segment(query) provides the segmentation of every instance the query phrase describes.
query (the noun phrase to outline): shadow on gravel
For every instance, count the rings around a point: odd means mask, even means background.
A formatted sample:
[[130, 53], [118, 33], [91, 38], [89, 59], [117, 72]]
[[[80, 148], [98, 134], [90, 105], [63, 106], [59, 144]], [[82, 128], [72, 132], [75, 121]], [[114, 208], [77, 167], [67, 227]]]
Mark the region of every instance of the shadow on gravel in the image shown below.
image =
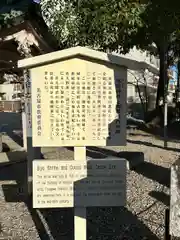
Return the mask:
[[127, 139], [127, 142], [130, 143], [140, 145], [145, 145], [146, 146], [158, 148], [171, 151], [180, 152], [180, 149], [174, 148], [169, 147], [165, 148], [161, 146], [150, 143], [145, 141], [133, 140]]
[[72, 240], [74, 239], [73, 232], [73, 224], [74, 226], [73, 220], [74, 222], [73, 213], [73, 209], [70, 208], [66, 209], [62, 208], [62, 209], [58, 208], [54, 209], [33, 209], [32, 206], [32, 200], [29, 196], [29, 199], [25, 202], [32, 217], [32, 219], [34, 223], [38, 233], [41, 240], [47, 239], [60, 240], [58, 239], [65, 240]]
[[133, 169], [133, 171], [146, 177], [147, 178], [152, 179], [152, 180], [157, 182], [167, 187], [171, 186], [170, 185], [170, 169], [162, 167], [163, 166], [156, 165], [152, 163], [148, 162], [143, 162], [143, 163], [137, 166]]
[[127, 134], [130, 136], [136, 136], [147, 137], [152, 136], [150, 134], [146, 134], [138, 133], [131, 133], [131, 132]]
[[131, 240], [139, 240], [146, 239], [159, 240], [159, 239], [156, 235], [151, 232], [149, 228], [144, 224], [131, 212], [125, 207], [114, 207], [112, 208], [89, 208], [88, 215], [89, 220], [87, 226], [89, 230], [89, 236], [91, 236], [92, 237], [88, 239], [105, 239], [112, 240], [110, 239]]
[[[74, 240], [73, 231], [74, 220], [73, 213], [73, 209], [32, 209], [32, 199], [27, 197], [26, 178], [26, 163], [17, 163], [19, 164], [8, 166], [9, 167], [0, 168], [0, 180], [14, 180], [18, 183], [14, 185], [1, 185], [7, 202], [23, 202], [27, 205], [28, 210], [31, 215], [38, 233], [41, 240], [49, 239], [60, 240]], [[114, 239], [125, 240], [139, 240], [144, 239], [159, 240], [159, 238], [151, 232], [149, 228], [140, 221], [137, 217], [124, 207], [102, 208], [87, 208], [87, 230], [88, 240], [97, 239], [105, 239], [110, 240]], [[21, 211], [18, 208], [17, 211]]]
[[10, 147], [5, 143], [2, 143], [3, 151], [1, 152], [9, 152], [10, 151]]
[[170, 196], [163, 192], [155, 191], [151, 191], [150, 193], [149, 191], [149, 195], [158, 201], [161, 202], [168, 207], [170, 206]]
[[13, 131], [7, 130], [7, 132], [6, 132], [9, 137], [20, 146], [23, 147], [23, 138], [17, 134], [12, 130]]
[[[5, 154], [3, 155], [1, 155], [0, 164], [0, 168], [5, 166], [13, 164], [17, 162], [22, 162], [26, 161], [27, 157], [27, 152], [25, 151], [13, 151], [15, 152], [9, 151], [4, 152], [6, 151], [2, 152]], [[1, 180], [1, 175], [0, 178]]]
[[[138, 129], [145, 132], [145, 133], [150, 134], [157, 138], [158, 139], [163, 139], [164, 135], [163, 128], [163, 126], [160, 127], [151, 125], [148, 126], [144, 124], [136, 124]], [[175, 123], [168, 124], [167, 132], [169, 140], [169, 141], [174, 142], [180, 141], [180, 136], [179, 131], [176, 130], [179, 129], [180, 124], [179, 120], [178, 122], [173, 122]]]
[[[86, 149], [86, 153], [87, 157], [98, 159], [105, 158], [109, 155], [111, 155], [106, 153], [108, 152], [105, 152], [101, 151], [101, 148], [93, 147], [87, 147]], [[74, 151], [74, 147], [66, 147], [66, 149], [71, 150], [69, 151]], [[115, 154], [114, 150], [113, 153]]]
[[[95, 159], [99, 159], [103, 158], [112, 157], [125, 158], [129, 163], [130, 168], [132, 168], [133, 164], [134, 165], [140, 164], [139, 163], [144, 161], [144, 154], [143, 152], [133, 151], [124, 151], [118, 152], [108, 149], [97, 147], [87, 147], [86, 153], [87, 157], [89, 157]], [[74, 151], [74, 149], [72, 148], [66, 148], [69, 150]]]

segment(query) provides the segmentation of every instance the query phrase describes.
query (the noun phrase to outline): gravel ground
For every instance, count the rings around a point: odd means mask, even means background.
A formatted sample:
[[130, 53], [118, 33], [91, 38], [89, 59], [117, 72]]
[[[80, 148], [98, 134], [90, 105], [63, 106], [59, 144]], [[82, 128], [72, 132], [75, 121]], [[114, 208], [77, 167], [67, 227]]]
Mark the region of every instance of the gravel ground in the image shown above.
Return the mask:
[[[144, 152], [145, 162], [138, 166], [133, 170], [127, 172], [127, 206], [123, 208], [122, 207], [110, 208], [89, 208], [87, 212], [88, 218], [88, 239], [97, 240], [113, 240], [128, 239], [126, 240], [164, 239], [165, 224], [164, 226], [165, 209], [169, 206], [169, 187], [170, 167], [174, 161], [176, 161], [180, 154], [180, 143], [169, 142], [168, 150], [163, 150], [163, 142], [160, 140], [143, 132], [137, 130], [128, 135], [127, 147], [111, 147], [105, 149], [89, 148], [88, 155], [96, 157], [100, 157], [109, 154], [113, 155], [115, 152], [126, 151]], [[35, 210], [31, 208], [31, 202], [27, 199], [26, 188], [26, 163], [19, 163], [14, 165], [0, 168], [0, 236], [15, 240], [34, 240], [39, 239], [46, 240], [69, 240], [73, 239], [73, 213], [71, 209], [57, 209]], [[43, 150], [45, 158], [50, 158], [73, 159], [73, 153], [71, 148], [62, 148], [56, 151], [50, 147]]]

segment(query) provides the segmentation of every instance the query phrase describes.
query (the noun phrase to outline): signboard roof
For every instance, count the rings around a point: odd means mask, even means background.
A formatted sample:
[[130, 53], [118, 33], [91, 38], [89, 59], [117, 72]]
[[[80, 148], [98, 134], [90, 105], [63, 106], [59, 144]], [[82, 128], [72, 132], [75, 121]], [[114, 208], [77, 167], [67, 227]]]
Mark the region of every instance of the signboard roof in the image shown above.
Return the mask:
[[141, 68], [142, 70], [142, 62], [140, 62], [116, 55], [112, 54], [109, 54], [102, 52], [90, 49], [91, 48], [77, 46], [77, 47], [70, 48], [63, 50], [57, 51], [42, 55], [31, 58], [23, 59], [25, 60], [20, 60], [18, 63], [18, 67], [21, 68], [32, 68], [60, 61], [70, 58], [81, 56], [87, 57], [96, 60], [98, 60], [117, 65], [126, 67], [127, 68], [136, 70]]

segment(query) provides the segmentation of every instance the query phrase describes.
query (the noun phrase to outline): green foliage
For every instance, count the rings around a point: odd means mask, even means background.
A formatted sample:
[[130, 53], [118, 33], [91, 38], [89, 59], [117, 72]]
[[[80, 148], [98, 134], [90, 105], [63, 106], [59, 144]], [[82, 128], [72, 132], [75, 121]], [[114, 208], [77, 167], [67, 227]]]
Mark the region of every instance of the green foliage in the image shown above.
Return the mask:
[[59, 0], [48, 1], [44, 0], [41, 3], [41, 7], [44, 18], [46, 22], [58, 40], [60, 44], [66, 45], [67, 47], [77, 45], [88, 45], [100, 49], [106, 49], [106, 48], [115, 50], [120, 48], [126, 51], [129, 49], [131, 35], [136, 33], [139, 26], [141, 26], [142, 22], [140, 18], [140, 14], [144, 9], [144, 5], [138, 3], [140, 1], [118, 0], [120, 1], [114, 0], [111, 1], [107, 0], [85, 0], [81, 1], [71, 0], [66, 0], [64, 3]]
[[[140, 45], [141, 48], [146, 47], [146, 46], [148, 42], [150, 43], [155, 42], [160, 51], [160, 48], [164, 47], [170, 50], [171, 48], [172, 43], [179, 37], [177, 33], [178, 30], [180, 25], [180, 1], [176, 0], [169, 1], [167, 0], [149, 0], [148, 4], [146, 6], [145, 11], [141, 14], [142, 24], [143, 22], [142, 27], [138, 29], [137, 34], [134, 39], [138, 38], [139, 39], [135, 42]], [[142, 41], [139, 41], [139, 40], [141, 36]]]
[[167, 78], [165, 73], [167, 72], [169, 59], [168, 58], [169, 54], [167, 53], [171, 52], [171, 59], [173, 62], [175, 57], [180, 57], [180, 0], [174, 0], [118, 0], [64, 0], [64, 2], [61, 0], [41, 0], [41, 6], [42, 12], [45, 20], [62, 47], [68, 47], [76, 45], [90, 46], [96, 49], [105, 50], [117, 50], [126, 53], [134, 46], [146, 50], [150, 50], [153, 43], [155, 43], [160, 60], [160, 78], [157, 93], [157, 106], [166, 91], [164, 91], [167, 84]]
[[60, 44], [68, 47], [76, 45], [88, 45], [98, 49], [121, 50], [126, 52], [135, 45], [142, 49], [149, 49], [149, 46], [156, 42], [157, 47], [161, 48], [164, 43], [170, 50], [175, 44], [179, 37], [180, 15], [180, 0], [146, 0], [142, 1], [136, 0], [84, 0], [65, 0], [64, 2], [61, 0], [41, 0], [41, 7], [44, 18], [51, 30], [58, 40]]
[[46, 23], [51, 31], [58, 41], [60, 46], [65, 47], [76, 45], [77, 41], [78, 32], [79, 24], [79, 19], [77, 15], [76, 10], [73, 6], [73, 2], [68, 0], [64, 2], [59, 0], [48, 1], [50, 0], [45, 0], [41, 1], [41, 7], [42, 15]]
[[0, 28], [3, 28], [10, 27], [19, 23], [24, 20], [24, 18], [33, 6], [34, 6], [38, 5], [34, 3], [33, 0], [0, 0]]
[[16, 24], [16, 20], [18, 17], [22, 17], [23, 16], [23, 12], [14, 10], [12, 10], [8, 13], [6, 13], [0, 14], [0, 29], [10, 27]]

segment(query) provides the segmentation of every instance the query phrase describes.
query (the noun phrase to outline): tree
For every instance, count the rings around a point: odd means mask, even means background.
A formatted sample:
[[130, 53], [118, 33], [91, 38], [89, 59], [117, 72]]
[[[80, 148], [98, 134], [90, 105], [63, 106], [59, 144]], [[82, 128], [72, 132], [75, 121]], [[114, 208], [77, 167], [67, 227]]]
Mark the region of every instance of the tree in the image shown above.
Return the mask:
[[[147, 4], [147, 6], [141, 17], [144, 22], [143, 26], [138, 32], [137, 36], [142, 36], [143, 33], [146, 39], [148, 39], [150, 43], [154, 42], [156, 44], [160, 61], [160, 75], [158, 88], [157, 93], [157, 99], [156, 103], [158, 108], [160, 98], [163, 98], [167, 91], [168, 82], [167, 71], [168, 67], [175, 59], [175, 54], [171, 55], [173, 49], [173, 54], [176, 48], [176, 54], [179, 47], [176, 42], [179, 42], [179, 36], [178, 32], [180, 21], [180, 10], [179, 12], [180, 5], [180, 1], [164, 1], [160, 0], [156, 1], [152, 0]], [[144, 48], [143, 43], [140, 43], [140, 46]]]
[[134, 34], [141, 25], [140, 13], [144, 10], [144, 5], [140, 4], [138, 0], [133, 2], [128, 0], [114, 0], [110, 1], [106, 0], [86, 0], [82, 1], [70, 0], [66, 0], [63, 2], [59, 0], [47, 1], [49, 0], [42, 0], [41, 3], [42, 14], [48, 26], [59, 41], [59, 44], [68, 47], [78, 45], [87, 45], [97, 49], [121, 50], [127, 52], [130, 47], [130, 36]]
[[157, 109], [159, 106], [159, 100], [164, 97], [165, 89], [167, 85], [167, 73], [169, 55], [168, 54], [172, 49], [176, 48], [176, 54], [179, 54], [180, 45], [179, 41], [180, 5], [180, 1], [176, 0], [146, 0], [142, 1], [120, 0], [82, 0], [66, 0], [63, 2], [59, 0], [47, 1], [49, 0], [42, 0], [41, 5], [42, 13], [45, 20], [56, 37], [62, 47], [66, 47], [78, 45], [86, 45], [91, 46], [96, 49], [107, 50], [117, 50], [123, 52], [128, 52], [130, 48], [135, 45], [142, 49], [150, 50], [153, 43], [155, 43], [157, 48], [156, 54], [159, 55], [160, 61], [160, 78], [157, 93]]

